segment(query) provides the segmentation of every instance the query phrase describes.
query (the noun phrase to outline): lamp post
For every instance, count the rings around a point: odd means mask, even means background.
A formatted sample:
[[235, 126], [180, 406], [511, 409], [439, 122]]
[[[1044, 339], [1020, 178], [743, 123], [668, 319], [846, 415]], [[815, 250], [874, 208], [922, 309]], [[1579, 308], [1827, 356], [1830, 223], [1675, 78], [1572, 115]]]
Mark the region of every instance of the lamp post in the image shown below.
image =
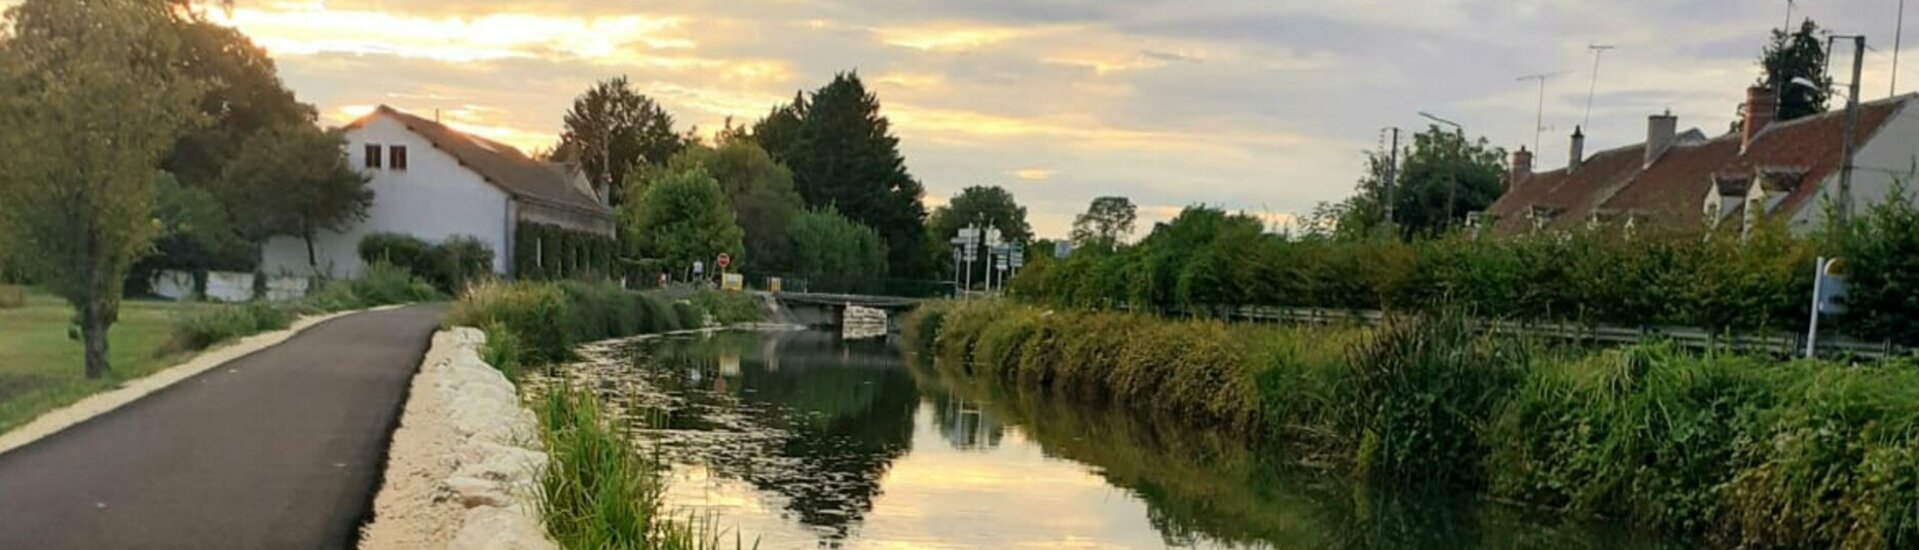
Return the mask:
[[[1454, 159], [1448, 158], [1445, 162], [1449, 182], [1447, 192], [1446, 208], [1443, 219], [1446, 227], [1450, 228], [1456, 205], [1456, 197], [1458, 184], [1456, 171], [1452, 165]], [[1459, 141], [1464, 140], [1463, 128], [1460, 124], [1424, 111], [1419, 111], [1419, 116], [1443, 125], [1451, 126], [1455, 131]], [[1455, 142], [1453, 146], [1455, 157], [1458, 153], [1459, 143]]]

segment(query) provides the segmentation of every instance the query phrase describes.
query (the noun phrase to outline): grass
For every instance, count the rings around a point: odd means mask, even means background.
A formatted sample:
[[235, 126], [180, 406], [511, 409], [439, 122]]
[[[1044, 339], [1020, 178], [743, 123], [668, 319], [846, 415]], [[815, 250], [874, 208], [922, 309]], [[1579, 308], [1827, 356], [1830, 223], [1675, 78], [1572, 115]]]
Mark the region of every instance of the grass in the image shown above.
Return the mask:
[[1097, 312], [1049, 311], [1009, 302], [926, 303], [905, 321], [907, 345], [945, 374], [1016, 387], [1023, 395], [1087, 397], [1181, 421], [1192, 428], [1257, 437], [1266, 451], [1388, 487], [1427, 486], [1522, 502], [1582, 517], [1612, 518], [1726, 547], [1919, 548], [1919, 372], [1912, 360], [1860, 364], [1682, 350], [1669, 344], [1644, 344], [1609, 350], [1552, 347], [1474, 329], [1454, 315], [1395, 318], [1377, 328], [1284, 328]]
[[0, 434], [11, 430], [44, 413], [72, 403], [91, 394], [115, 388], [125, 381], [140, 378], [186, 358], [186, 352], [169, 352], [174, 319], [217, 307], [204, 304], [151, 301], [127, 301], [122, 304], [119, 321], [109, 331], [111, 376], [94, 381], [84, 378], [82, 345], [67, 335], [73, 314], [71, 306], [51, 295], [25, 291], [21, 306], [0, 311]]

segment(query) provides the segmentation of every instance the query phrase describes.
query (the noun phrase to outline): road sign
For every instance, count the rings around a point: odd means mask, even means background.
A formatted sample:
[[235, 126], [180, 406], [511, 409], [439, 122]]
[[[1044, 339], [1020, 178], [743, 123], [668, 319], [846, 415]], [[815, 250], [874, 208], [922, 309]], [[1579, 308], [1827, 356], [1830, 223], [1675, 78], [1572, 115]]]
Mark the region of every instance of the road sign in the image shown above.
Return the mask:
[[722, 289], [730, 291], [739, 291], [743, 290], [744, 284], [744, 278], [743, 274], [737, 273], [728, 273], [723, 275], [722, 282]]
[[723, 270], [727, 268], [730, 263], [730, 255], [727, 253], [722, 253], [717, 256], [716, 263], [718, 269]]
[[692, 265], [692, 271], [696, 276], [704, 274], [704, 263], [700, 261], [695, 261]]
[[1024, 263], [1024, 251], [1022, 245], [1014, 244], [1008, 253], [1010, 266], [1015, 269], [1022, 267]]

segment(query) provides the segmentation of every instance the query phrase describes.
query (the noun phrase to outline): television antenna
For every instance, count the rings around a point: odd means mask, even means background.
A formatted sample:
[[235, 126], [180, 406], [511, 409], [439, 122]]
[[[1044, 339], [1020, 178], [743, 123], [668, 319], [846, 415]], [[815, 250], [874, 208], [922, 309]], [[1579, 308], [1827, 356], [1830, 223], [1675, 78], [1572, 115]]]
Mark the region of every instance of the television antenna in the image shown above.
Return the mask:
[[1589, 85], [1588, 99], [1581, 127], [1590, 127], [1590, 113], [1596, 88], [1596, 84], [1601, 58], [1605, 52], [1617, 48], [1613, 45], [1595, 44], [1589, 44], [1588, 48], [1593, 54], [1593, 64], [1591, 81]]
[[1534, 152], [1539, 151], [1541, 134], [1546, 128], [1543, 123], [1543, 100], [1547, 81], [1552, 77], [1560, 75], [1564, 71], [1555, 71], [1557, 72], [1532, 74], [1518, 77], [1516, 81], [1537, 80], [1539, 88], [1534, 129]]

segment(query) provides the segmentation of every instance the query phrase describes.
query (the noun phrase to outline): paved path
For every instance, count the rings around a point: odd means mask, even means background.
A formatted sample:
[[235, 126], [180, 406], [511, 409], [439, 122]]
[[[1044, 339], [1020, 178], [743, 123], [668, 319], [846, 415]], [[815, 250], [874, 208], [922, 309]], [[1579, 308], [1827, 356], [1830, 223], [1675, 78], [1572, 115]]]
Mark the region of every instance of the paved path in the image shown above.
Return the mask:
[[389, 440], [412, 376], [444, 309], [430, 305], [346, 316], [317, 325], [280, 344], [234, 361], [0, 457], [0, 549], [194, 548], [291, 549], [352, 547], [378, 485]]

